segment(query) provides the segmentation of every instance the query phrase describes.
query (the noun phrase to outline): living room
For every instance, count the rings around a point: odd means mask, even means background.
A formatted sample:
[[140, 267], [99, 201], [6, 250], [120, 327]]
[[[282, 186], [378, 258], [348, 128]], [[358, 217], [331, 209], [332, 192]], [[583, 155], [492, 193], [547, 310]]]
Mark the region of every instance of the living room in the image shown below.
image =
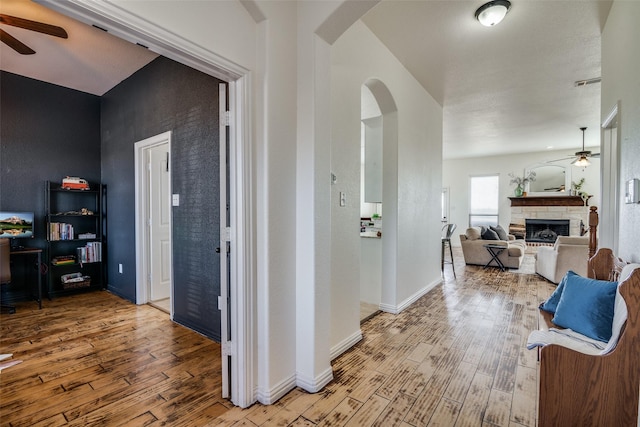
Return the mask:
[[[601, 206], [600, 189], [600, 161], [598, 157], [591, 158], [591, 165], [586, 167], [578, 167], [571, 164], [575, 159], [574, 153], [569, 150], [547, 150], [542, 152], [462, 159], [444, 159], [443, 164], [443, 187], [447, 189], [449, 200], [448, 214], [449, 222], [455, 224], [461, 224], [452, 238], [453, 246], [460, 246], [458, 234], [463, 234], [469, 223], [470, 202], [469, 181], [471, 176], [486, 176], [499, 175], [498, 208], [497, 212], [499, 224], [507, 230], [512, 222], [512, 207], [509, 197], [515, 197], [516, 183], [512, 184], [510, 174], [521, 177], [525, 177], [528, 171], [533, 167], [544, 165], [554, 165], [569, 176], [562, 178], [562, 182], [578, 183], [584, 180], [580, 190], [590, 196], [584, 208], [583, 223], [586, 228], [588, 221], [588, 206]], [[563, 195], [571, 193], [557, 188], [543, 193], [548, 196]], [[580, 130], [576, 128], [576, 151], [581, 149], [581, 135]], [[594, 153], [599, 153], [599, 147], [587, 147]], [[577, 235], [580, 226], [572, 228], [572, 234]], [[539, 192], [535, 192], [535, 196], [543, 196]], [[529, 191], [525, 197], [534, 195]], [[561, 219], [554, 214], [552, 219]]]
[[[262, 284], [274, 285], [260, 288], [264, 293], [260, 296], [261, 307], [260, 316], [264, 328], [261, 342], [266, 346], [264, 365], [259, 381], [262, 390], [270, 391], [278, 388], [281, 382], [295, 374], [295, 355], [297, 346], [312, 348], [311, 353], [318, 347], [318, 353], [328, 352], [326, 347], [331, 347], [326, 338], [327, 330], [315, 325], [327, 324], [330, 318], [327, 293], [329, 286], [325, 286], [329, 280], [322, 272], [330, 271], [328, 260], [321, 254], [330, 247], [325, 227], [329, 222], [330, 213], [321, 207], [332, 203], [327, 189], [317, 190], [315, 182], [328, 182], [328, 172], [331, 168], [327, 149], [318, 141], [310, 147], [303, 145], [296, 155], [295, 145], [277, 145], [279, 133], [296, 128], [295, 120], [291, 120], [293, 126], [281, 126], [276, 119], [269, 117], [264, 120], [270, 124], [268, 132], [257, 123], [258, 129], [268, 135], [266, 147], [270, 149], [282, 148], [283, 155], [294, 158], [293, 164], [282, 162], [279, 156], [267, 156], [258, 149], [260, 171], [268, 176], [265, 186], [275, 183], [275, 187], [288, 190], [276, 193], [261, 192], [257, 200], [267, 203], [258, 218], [261, 222], [260, 233], [266, 233], [270, 230], [271, 234], [258, 234], [262, 238], [273, 236], [275, 240], [265, 239], [260, 241], [267, 247], [260, 264]], [[621, 111], [621, 129], [623, 141], [620, 171], [620, 179], [631, 179], [639, 170], [631, 160], [637, 152], [636, 142], [637, 130], [633, 126], [638, 97], [634, 91], [632, 70], [637, 69], [637, 58], [616, 50], [616, 41], [630, 34], [632, 38], [638, 35], [630, 28], [620, 9], [614, 8], [615, 13], [610, 16], [611, 27], [607, 27], [608, 33], [602, 44], [610, 50], [603, 49], [603, 75], [607, 72], [611, 80], [603, 82], [602, 111], [608, 111], [621, 98], [625, 106]], [[623, 207], [620, 224], [620, 249], [629, 259], [637, 254], [637, 243], [627, 236], [633, 236], [637, 221], [635, 212]], [[305, 378], [316, 378], [316, 374], [328, 366], [328, 356], [322, 358], [322, 369], [308, 366], [313, 357], [299, 361], [303, 373], [314, 373]], [[299, 339], [296, 344], [296, 315], [286, 306], [291, 303], [314, 307], [318, 311], [306, 310], [297, 314], [300, 326]], [[252, 69], [254, 64], [253, 47], [242, 51], [234, 59]], [[217, 38], [206, 36], [198, 41], [216, 51], [227, 52], [228, 48], [218, 47], [217, 42], [211, 40], [225, 40], [224, 34]], [[296, 117], [296, 102], [288, 102], [285, 109], [268, 107], [268, 111], [287, 111], [286, 116]], [[267, 76], [276, 81], [267, 80], [266, 85], [270, 88], [282, 84], [284, 79], [276, 78], [275, 69]], [[296, 259], [296, 245], [307, 256], [298, 260], [298, 268], [290, 267], [292, 259]], [[319, 82], [319, 93], [330, 93], [330, 87], [327, 82]], [[284, 198], [281, 194], [294, 194], [299, 189], [299, 202]], [[313, 176], [315, 154], [305, 157], [309, 152], [318, 154], [319, 167]], [[276, 100], [270, 98], [266, 102], [284, 102], [283, 97], [288, 101], [296, 97], [287, 95]], [[308, 129], [306, 120], [302, 120], [298, 131], [305, 134]], [[162, 24], [163, 20], [149, 11], [150, 19]], [[571, 138], [571, 144], [577, 146], [581, 138], [579, 134]], [[189, 25], [175, 30], [185, 34], [190, 33]], [[423, 218], [415, 218], [413, 230], [417, 230]], [[283, 69], [286, 77], [295, 77], [295, 73]], [[321, 341], [309, 343], [315, 336], [324, 337]], [[298, 221], [298, 232], [288, 226]], [[279, 43], [283, 43], [286, 33], [283, 28]], [[277, 363], [272, 366], [270, 360], [280, 360], [284, 368]], [[315, 205], [321, 212], [314, 211], [314, 215], [308, 214]], [[295, 172], [296, 156], [301, 156]], [[439, 268], [437, 259], [434, 266], [437, 275]], [[319, 313], [315, 322], [308, 318]], [[296, 202], [301, 216], [296, 217]], [[321, 292], [314, 295], [315, 285]], [[287, 61], [295, 62], [294, 58], [286, 57]], [[519, 172], [514, 168], [504, 172]], [[283, 296], [282, 300], [269, 296]], [[286, 26], [285, 30], [292, 30], [291, 26]], [[430, 226], [439, 229], [437, 223]], [[618, 28], [625, 33], [617, 34]], [[287, 132], [285, 140], [291, 137]], [[345, 175], [338, 175], [339, 181]], [[300, 348], [300, 354], [307, 354]], [[310, 239], [309, 232], [315, 237]], [[312, 136], [309, 141], [316, 141]], [[280, 93], [274, 88], [274, 93]], [[315, 224], [316, 218], [320, 224]], [[284, 45], [289, 48], [294, 46]]]

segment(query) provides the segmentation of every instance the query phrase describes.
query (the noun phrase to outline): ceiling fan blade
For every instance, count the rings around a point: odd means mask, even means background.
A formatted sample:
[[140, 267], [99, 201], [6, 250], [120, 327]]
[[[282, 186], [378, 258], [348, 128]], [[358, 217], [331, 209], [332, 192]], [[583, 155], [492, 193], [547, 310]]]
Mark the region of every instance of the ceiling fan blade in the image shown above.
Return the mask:
[[0, 41], [1, 41], [19, 53], [25, 55], [35, 54], [35, 51], [6, 32], [0, 28]]
[[574, 156], [569, 156], [571, 157], [566, 157], [557, 159], [549, 160], [548, 160], [543, 163], [551, 163], [560, 161], [564, 161], [568, 160], [573, 159], [576, 157]]
[[600, 153], [594, 153], [590, 156], [593, 158], [600, 158]]
[[62, 38], [68, 38], [67, 32], [61, 27], [40, 22], [16, 17], [4, 14], [0, 14], [0, 22], [9, 25], [45, 34]]

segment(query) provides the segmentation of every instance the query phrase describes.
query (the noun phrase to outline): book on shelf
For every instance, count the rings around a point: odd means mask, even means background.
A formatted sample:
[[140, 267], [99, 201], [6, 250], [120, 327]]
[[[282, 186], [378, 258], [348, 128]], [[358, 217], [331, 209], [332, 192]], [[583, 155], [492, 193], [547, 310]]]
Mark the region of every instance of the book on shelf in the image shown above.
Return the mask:
[[76, 257], [73, 255], [63, 255], [59, 256], [56, 256], [52, 258], [51, 263], [56, 266], [67, 265], [71, 265], [76, 263]]
[[89, 242], [83, 247], [79, 247], [76, 249], [76, 253], [78, 261], [81, 264], [85, 263], [100, 262], [102, 261], [102, 246], [101, 242]]
[[72, 225], [65, 223], [51, 222], [49, 225], [49, 241], [70, 240], [74, 239], [74, 230]]

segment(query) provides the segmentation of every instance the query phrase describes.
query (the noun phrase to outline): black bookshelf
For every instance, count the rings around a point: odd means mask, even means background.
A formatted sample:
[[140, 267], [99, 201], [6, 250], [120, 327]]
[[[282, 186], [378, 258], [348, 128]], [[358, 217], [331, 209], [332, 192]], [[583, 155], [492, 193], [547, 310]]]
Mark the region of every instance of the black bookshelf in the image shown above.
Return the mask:
[[64, 189], [60, 182], [45, 181], [45, 205], [46, 237], [47, 245], [45, 257], [48, 268], [47, 273], [47, 295], [50, 299], [56, 296], [86, 291], [104, 289], [106, 285], [106, 240], [105, 236], [106, 224], [106, 186], [100, 183], [89, 183], [89, 189]]

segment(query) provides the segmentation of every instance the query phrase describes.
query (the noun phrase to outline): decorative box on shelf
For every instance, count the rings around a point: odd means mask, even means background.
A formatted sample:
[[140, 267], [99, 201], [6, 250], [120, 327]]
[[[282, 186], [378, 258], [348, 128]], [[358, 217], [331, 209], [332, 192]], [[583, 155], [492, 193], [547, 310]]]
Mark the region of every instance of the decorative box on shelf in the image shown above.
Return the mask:
[[61, 282], [63, 286], [63, 289], [73, 289], [87, 287], [91, 285], [91, 276], [84, 276], [80, 273], [71, 273], [67, 274], [61, 276]]

